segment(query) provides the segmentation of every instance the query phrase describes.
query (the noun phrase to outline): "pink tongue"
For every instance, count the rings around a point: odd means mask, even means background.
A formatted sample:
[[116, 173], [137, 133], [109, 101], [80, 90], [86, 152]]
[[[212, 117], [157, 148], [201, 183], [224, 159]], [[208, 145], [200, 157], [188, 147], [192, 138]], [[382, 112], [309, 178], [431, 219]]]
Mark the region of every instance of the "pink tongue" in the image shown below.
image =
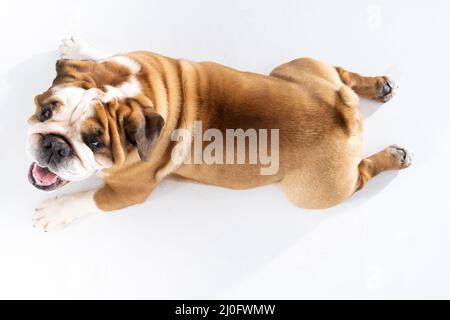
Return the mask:
[[35, 180], [39, 185], [44, 186], [49, 186], [57, 182], [58, 178], [58, 176], [49, 171], [47, 168], [43, 168], [35, 164], [32, 171], [33, 176]]

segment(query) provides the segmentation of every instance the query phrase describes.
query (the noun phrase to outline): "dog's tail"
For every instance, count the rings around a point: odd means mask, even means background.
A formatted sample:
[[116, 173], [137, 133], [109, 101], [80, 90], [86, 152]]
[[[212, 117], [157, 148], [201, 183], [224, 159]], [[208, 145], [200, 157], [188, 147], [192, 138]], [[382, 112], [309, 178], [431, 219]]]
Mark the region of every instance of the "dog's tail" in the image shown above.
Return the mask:
[[345, 125], [345, 130], [348, 134], [353, 135], [357, 129], [358, 131], [361, 123], [359, 111], [358, 107], [359, 105], [359, 97], [352, 89], [345, 85], [342, 85], [337, 92], [338, 96], [342, 103], [337, 105]]

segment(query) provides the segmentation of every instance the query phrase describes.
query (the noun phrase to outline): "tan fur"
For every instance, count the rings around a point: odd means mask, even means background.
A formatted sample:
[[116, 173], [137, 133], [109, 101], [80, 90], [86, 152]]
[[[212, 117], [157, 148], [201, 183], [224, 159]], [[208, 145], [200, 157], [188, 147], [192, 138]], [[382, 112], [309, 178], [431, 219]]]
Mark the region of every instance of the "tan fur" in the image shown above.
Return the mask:
[[[379, 100], [379, 87], [388, 78], [380, 77], [367, 78], [311, 59], [298, 59], [277, 68], [268, 76], [239, 71], [210, 62], [196, 63], [184, 60], [176, 60], [146, 52], [135, 52], [125, 55], [141, 65], [141, 70], [137, 76], [143, 93], [137, 97], [120, 101], [115, 100], [97, 107], [94, 118], [86, 120], [83, 130], [87, 132], [100, 128], [109, 149], [103, 152], [114, 160], [115, 166], [104, 171], [105, 186], [95, 193], [94, 197], [98, 207], [103, 210], [114, 210], [144, 201], [161, 180], [170, 174], [203, 183], [237, 189], [245, 189], [279, 182], [292, 203], [305, 208], [327, 208], [338, 204], [350, 196], [380, 171], [403, 168], [393, 152], [363, 160], [362, 147], [362, 121], [359, 113], [357, 94]], [[192, 129], [195, 120], [203, 121], [203, 129], [217, 128], [225, 134], [225, 129], [280, 129], [280, 167], [277, 175], [265, 176], [260, 174], [261, 165], [177, 165], [171, 162], [171, 152], [176, 143], [169, 140], [173, 130], [180, 128]], [[67, 85], [104, 90], [106, 86], [119, 86], [130, 78], [130, 70], [114, 62], [72, 61], [64, 60], [58, 63], [58, 76], [53, 85]], [[164, 120], [164, 126], [158, 140], [151, 146], [149, 161], [143, 163], [135, 147], [127, 143], [126, 127], [128, 123], [140, 124], [145, 114], [156, 111]], [[36, 99], [38, 107], [51, 97], [44, 93]]]

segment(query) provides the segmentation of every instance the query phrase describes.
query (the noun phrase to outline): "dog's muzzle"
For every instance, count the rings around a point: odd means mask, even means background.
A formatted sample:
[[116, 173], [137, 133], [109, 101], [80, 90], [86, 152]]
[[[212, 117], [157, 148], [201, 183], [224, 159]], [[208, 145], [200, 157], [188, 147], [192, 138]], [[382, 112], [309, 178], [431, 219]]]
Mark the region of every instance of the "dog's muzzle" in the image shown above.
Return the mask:
[[43, 138], [39, 150], [39, 157], [38, 162], [33, 163], [30, 167], [28, 177], [31, 184], [40, 190], [49, 191], [55, 190], [63, 186], [69, 182], [51, 171], [51, 168], [56, 168], [72, 154], [72, 149], [68, 142], [62, 137], [57, 135], [49, 134]]

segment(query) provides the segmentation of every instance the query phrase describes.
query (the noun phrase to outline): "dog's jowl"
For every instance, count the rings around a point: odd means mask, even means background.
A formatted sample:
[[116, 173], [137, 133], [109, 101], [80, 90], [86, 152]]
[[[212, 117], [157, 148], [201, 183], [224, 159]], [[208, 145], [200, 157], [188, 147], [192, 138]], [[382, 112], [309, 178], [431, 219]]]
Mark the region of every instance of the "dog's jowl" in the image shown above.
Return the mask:
[[[104, 186], [99, 189], [52, 199], [38, 206], [33, 218], [36, 227], [46, 231], [55, 230], [88, 213], [112, 211], [143, 202], [162, 179], [174, 175], [203, 183], [236, 189], [245, 189], [278, 182], [294, 205], [304, 208], [327, 208], [337, 205], [365, 186], [368, 181], [382, 171], [403, 169], [411, 164], [411, 154], [404, 148], [394, 145], [366, 159], [362, 151], [362, 121], [358, 107], [359, 95], [383, 103], [394, 97], [395, 84], [386, 76], [366, 77], [308, 58], [301, 58], [279, 66], [269, 75], [241, 72], [215, 63], [178, 60], [147, 52], [134, 52], [118, 55], [104, 54], [81, 40], [72, 38], [64, 41], [60, 48], [61, 58], [56, 64], [57, 75], [50, 88], [35, 98], [36, 111], [29, 120], [28, 151], [33, 161], [29, 171], [29, 181], [40, 190], [53, 191], [71, 182], [83, 180], [96, 173], [104, 179]], [[201, 125], [200, 135], [196, 134]]]

